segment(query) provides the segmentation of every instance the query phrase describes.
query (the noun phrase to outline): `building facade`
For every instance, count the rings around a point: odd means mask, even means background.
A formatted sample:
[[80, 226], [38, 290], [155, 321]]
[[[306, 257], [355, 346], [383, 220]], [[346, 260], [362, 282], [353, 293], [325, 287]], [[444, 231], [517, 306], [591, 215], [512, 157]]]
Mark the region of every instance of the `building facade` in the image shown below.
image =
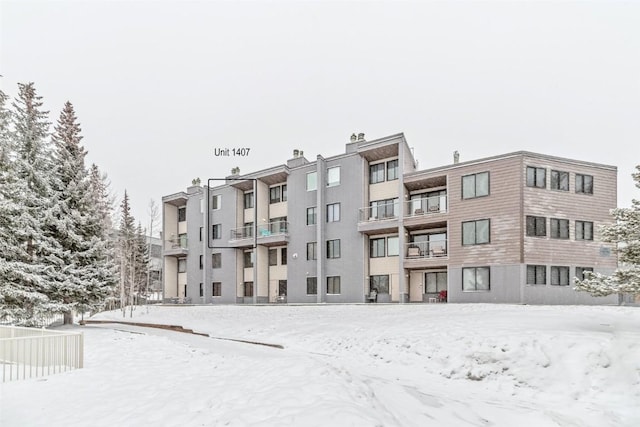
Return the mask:
[[519, 152], [459, 163], [456, 152], [453, 164], [419, 171], [403, 133], [367, 142], [362, 134], [353, 136], [342, 155], [308, 161], [298, 149], [288, 163], [242, 176], [236, 168], [228, 177], [213, 177], [204, 185], [194, 185], [182, 192], [163, 197], [164, 299], [202, 303], [366, 303], [373, 289], [377, 290], [376, 302], [475, 302], [545, 304], [616, 304], [617, 296], [596, 298], [573, 290], [574, 277], [580, 277], [588, 270], [610, 275], [618, 265], [612, 245], [601, 242], [599, 227], [613, 222], [609, 211], [617, 206], [617, 167], [526, 152]]

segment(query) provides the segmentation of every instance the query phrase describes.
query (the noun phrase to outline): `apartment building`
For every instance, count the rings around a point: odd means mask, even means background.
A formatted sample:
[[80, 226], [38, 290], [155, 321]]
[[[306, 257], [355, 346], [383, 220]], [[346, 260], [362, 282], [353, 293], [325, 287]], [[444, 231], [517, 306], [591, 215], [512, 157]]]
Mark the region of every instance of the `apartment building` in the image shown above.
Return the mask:
[[235, 168], [228, 177], [213, 177], [184, 191], [163, 197], [164, 275], [164, 299], [199, 303], [366, 303], [372, 289], [377, 291], [377, 302], [412, 303], [441, 301], [543, 304], [616, 304], [617, 296], [595, 298], [572, 290], [573, 280], [588, 271], [610, 274], [618, 266], [612, 245], [601, 242], [599, 227], [612, 221], [609, 210], [616, 207], [617, 169], [612, 166], [521, 151], [460, 163], [456, 152], [453, 164], [419, 171], [403, 133], [367, 142], [361, 134], [353, 135], [343, 154], [308, 161], [298, 149], [285, 164], [243, 175]]

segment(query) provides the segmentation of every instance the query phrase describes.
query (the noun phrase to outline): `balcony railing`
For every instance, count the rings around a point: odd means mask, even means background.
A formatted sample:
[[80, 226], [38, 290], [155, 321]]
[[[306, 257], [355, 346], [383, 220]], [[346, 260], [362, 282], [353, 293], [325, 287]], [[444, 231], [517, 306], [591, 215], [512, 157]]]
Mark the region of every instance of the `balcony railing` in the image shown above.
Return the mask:
[[359, 209], [359, 221], [362, 222], [378, 221], [397, 218], [399, 213], [399, 202], [388, 202], [390, 203], [381, 204], [373, 206], [365, 207]]
[[406, 207], [405, 216], [416, 216], [440, 213], [444, 213], [447, 212], [447, 195], [441, 195], [439, 196], [435, 196], [411, 200], [406, 202]]
[[405, 245], [405, 255], [407, 259], [428, 258], [435, 258], [447, 256], [447, 240], [438, 240], [440, 241], [428, 242], [413, 242]]
[[[287, 234], [288, 232], [288, 221], [275, 221], [262, 225], [258, 225], [257, 230], [257, 238], [264, 237]], [[230, 240], [253, 239], [254, 227], [255, 226], [251, 225], [237, 228], [231, 230]]]
[[173, 237], [167, 240], [165, 240], [165, 250], [178, 249], [187, 249], [187, 246], [188, 240], [186, 235], [181, 235], [183, 236]]

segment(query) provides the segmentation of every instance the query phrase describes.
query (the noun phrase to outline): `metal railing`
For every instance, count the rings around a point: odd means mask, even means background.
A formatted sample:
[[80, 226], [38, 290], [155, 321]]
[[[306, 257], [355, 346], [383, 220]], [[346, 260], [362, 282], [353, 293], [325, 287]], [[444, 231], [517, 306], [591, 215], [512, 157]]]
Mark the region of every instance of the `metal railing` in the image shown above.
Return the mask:
[[447, 213], [447, 195], [441, 195], [439, 196], [435, 196], [424, 198], [410, 200], [406, 202], [405, 216], [415, 216], [439, 213]]
[[37, 377], [64, 372], [73, 369], [83, 368], [83, 334], [79, 332], [66, 332], [32, 328], [0, 326], [0, 368], [3, 382]]
[[[258, 238], [263, 237], [286, 234], [288, 233], [288, 222], [280, 220], [261, 225], [258, 225], [257, 230], [257, 234]], [[254, 226], [250, 225], [236, 228], [231, 230], [230, 240], [239, 240], [253, 238]]]
[[249, 226], [245, 226], [232, 229], [230, 232], [230, 240], [240, 240], [244, 239], [253, 238], [254, 225], [249, 225]]
[[447, 240], [438, 240], [440, 241], [428, 242], [414, 242], [405, 244], [405, 256], [407, 259], [426, 258], [434, 258], [447, 256]]
[[399, 202], [389, 202], [387, 203], [379, 204], [372, 206], [364, 207], [359, 209], [359, 222], [365, 222], [376, 221], [389, 219], [393, 219], [398, 217], [399, 209]]

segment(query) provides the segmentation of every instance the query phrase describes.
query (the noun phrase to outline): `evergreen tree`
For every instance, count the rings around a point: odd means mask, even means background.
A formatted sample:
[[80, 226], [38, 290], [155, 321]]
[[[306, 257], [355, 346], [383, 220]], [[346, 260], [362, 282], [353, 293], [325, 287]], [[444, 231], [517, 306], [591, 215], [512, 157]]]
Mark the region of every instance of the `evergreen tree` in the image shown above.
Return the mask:
[[124, 197], [120, 206], [120, 226], [118, 232], [118, 258], [120, 277], [120, 301], [123, 312], [127, 304], [132, 305], [132, 301], [134, 289], [135, 277], [134, 261], [135, 255], [135, 220], [131, 214], [128, 194], [125, 189]]
[[[631, 208], [620, 208], [612, 210], [612, 214], [616, 220], [615, 224], [602, 228], [603, 241], [616, 243], [619, 260], [622, 264], [612, 275], [608, 276], [597, 273], [589, 273], [585, 279], [576, 281], [575, 290], [588, 292], [595, 296], [605, 296], [616, 293], [625, 293], [640, 294], [640, 200], [633, 199]], [[640, 166], [636, 166], [637, 172], [632, 175], [636, 183], [636, 187], [640, 188]]]

